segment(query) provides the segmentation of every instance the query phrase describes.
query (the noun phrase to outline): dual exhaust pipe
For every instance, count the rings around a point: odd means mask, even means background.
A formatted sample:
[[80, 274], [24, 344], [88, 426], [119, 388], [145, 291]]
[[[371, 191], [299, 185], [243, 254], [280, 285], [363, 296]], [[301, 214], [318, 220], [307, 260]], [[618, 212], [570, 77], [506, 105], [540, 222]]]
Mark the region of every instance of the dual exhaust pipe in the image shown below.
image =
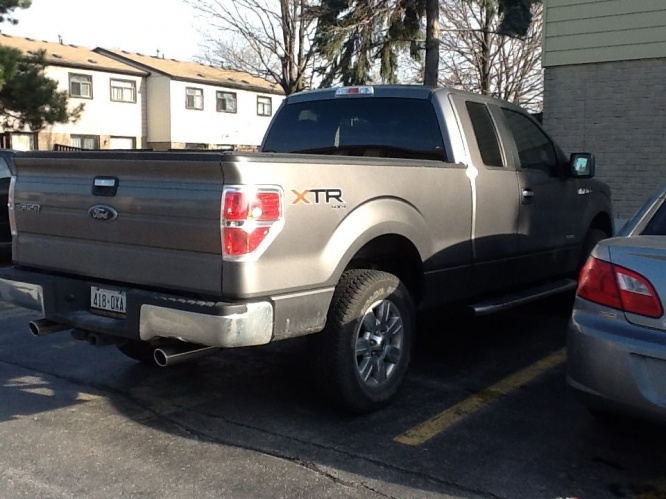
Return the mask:
[[[168, 367], [182, 363], [209, 355], [219, 350], [219, 348], [199, 345], [190, 343], [180, 342], [175, 344], [156, 347], [153, 352], [153, 358], [156, 365], [160, 367]], [[29, 322], [29, 328], [31, 333], [36, 336], [44, 336], [72, 328], [69, 326], [46, 319], [41, 319]], [[75, 339], [86, 341], [94, 346], [106, 346], [114, 343], [113, 339], [106, 335], [101, 335], [84, 331], [75, 328], [72, 332]]]

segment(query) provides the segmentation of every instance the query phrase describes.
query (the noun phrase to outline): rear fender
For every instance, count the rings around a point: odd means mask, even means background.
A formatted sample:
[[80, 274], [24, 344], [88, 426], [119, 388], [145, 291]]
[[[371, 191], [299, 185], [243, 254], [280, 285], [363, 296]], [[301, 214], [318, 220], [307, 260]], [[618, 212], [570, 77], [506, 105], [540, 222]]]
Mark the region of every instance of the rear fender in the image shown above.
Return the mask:
[[387, 235], [400, 235], [412, 243], [418, 252], [422, 262], [426, 260], [432, 253], [433, 243], [426, 223], [422, 215], [414, 206], [396, 198], [382, 198], [369, 201], [359, 206], [340, 223], [327, 243], [322, 255], [322, 263], [329, 278], [326, 284], [335, 285], [344, 271], [362, 248], [371, 241], [379, 237]]

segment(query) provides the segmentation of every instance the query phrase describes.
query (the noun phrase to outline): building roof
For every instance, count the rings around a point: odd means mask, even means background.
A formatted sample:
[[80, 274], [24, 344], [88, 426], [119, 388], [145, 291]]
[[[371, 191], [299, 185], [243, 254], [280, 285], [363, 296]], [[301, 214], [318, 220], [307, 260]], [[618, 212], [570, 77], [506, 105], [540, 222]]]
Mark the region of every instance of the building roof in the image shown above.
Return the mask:
[[276, 84], [240, 71], [225, 69], [195, 62], [188, 62], [128, 52], [123, 50], [112, 50], [96, 47], [95, 52], [117, 58], [129, 64], [133, 64], [147, 71], [168, 76], [175, 80], [204, 84], [275, 94], [284, 94], [283, 89]]
[[68, 44], [11, 36], [4, 34], [0, 34], [0, 45], [14, 48], [30, 55], [36, 55], [41, 49], [45, 51], [44, 57], [47, 64], [54, 66], [60, 66], [118, 73], [131, 75], [146, 76], [146, 72], [130, 65], [96, 52], [89, 48]]

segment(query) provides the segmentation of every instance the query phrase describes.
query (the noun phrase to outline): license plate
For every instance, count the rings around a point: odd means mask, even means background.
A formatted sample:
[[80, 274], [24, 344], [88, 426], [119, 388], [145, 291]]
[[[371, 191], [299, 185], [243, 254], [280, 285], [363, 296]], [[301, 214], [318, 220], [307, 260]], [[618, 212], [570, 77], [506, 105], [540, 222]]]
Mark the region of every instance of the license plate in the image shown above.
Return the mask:
[[91, 286], [90, 307], [95, 309], [124, 314], [126, 313], [126, 293], [117, 291], [100, 288], [95, 286]]

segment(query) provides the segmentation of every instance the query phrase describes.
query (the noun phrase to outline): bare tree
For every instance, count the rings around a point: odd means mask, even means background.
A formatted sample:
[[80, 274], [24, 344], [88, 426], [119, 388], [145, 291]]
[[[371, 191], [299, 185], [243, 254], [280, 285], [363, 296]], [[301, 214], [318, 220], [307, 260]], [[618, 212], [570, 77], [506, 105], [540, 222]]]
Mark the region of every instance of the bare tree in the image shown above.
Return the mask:
[[543, 84], [541, 61], [542, 4], [532, 4], [532, 21], [524, 38], [520, 39], [499, 35], [502, 19], [496, 1], [480, 0], [441, 0], [440, 10], [441, 38], [440, 45], [441, 57], [440, 83], [487, 95], [495, 96], [518, 104], [535, 111], [541, 108]]
[[311, 42], [314, 30], [314, 20], [305, 18], [302, 14], [308, 6], [309, 0], [184, 0], [196, 10], [200, 18], [208, 26], [204, 34], [207, 44], [203, 57], [208, 62], [243, 71], [273, 81], [281, 87], [287, 95], [302, 90], [308, 86], [312, 65]]

